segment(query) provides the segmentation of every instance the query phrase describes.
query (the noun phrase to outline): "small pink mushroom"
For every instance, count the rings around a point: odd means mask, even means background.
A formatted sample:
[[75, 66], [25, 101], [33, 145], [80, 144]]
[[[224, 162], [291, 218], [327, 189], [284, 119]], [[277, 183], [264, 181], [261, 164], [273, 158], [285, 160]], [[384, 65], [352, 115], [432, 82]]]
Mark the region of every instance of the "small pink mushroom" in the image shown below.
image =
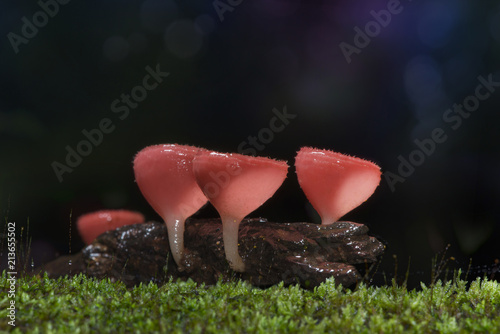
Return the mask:
[[85, 214], [79, 217], [77, 221], [77, 227], [81, 237], [86, 244], [92, 243], [96, 237], [105, 232], [111, 230], [127, 225], [140, 223], [144, 223], [145, 220], [143, 215], [137, 212], [125, 210], [104, 210]]
[[296, 156], [295, 161], [296, 171], [299, 183], [306, 196], [321, 217], [323, 224], [330, 224], [337, 221], [341, 217], [361, 204], [371, 196], [379, 184], [381, 177], [380, 167], [373, 163], [366, 160], [327, 150], [317, 149], [309, 147], [302, 147]]
[[288, 166], [286, 162], [262, 157], [252, 157], [239, 154], [225, 154], [216, 152], [200, 151], [193, 161], [193, 169], [197, 182], [204, 193], [220, 214], [223, 226], [223, 240], [226, 257], [232, 269], [241, 273], [246, 269], [238, 251], [238, 235], [239, 225], [243, 218], [259, 207], [273, 195], [283, 182], [287, 174]]
[[196, 182], [192, 169], [192, 160], [200, 149], [192, 146], [173, 144], [148, 146], [137, 154], [134, 160], [134, 170], [136, 181], [143, 195], [156, 212], [162, 217], [166, 225], [171, 253], [180, 270], [184, 269], [183, 259], [184, 253], [184, 230], [185, 220], [196, 212], [206, 203], [207, 199]]

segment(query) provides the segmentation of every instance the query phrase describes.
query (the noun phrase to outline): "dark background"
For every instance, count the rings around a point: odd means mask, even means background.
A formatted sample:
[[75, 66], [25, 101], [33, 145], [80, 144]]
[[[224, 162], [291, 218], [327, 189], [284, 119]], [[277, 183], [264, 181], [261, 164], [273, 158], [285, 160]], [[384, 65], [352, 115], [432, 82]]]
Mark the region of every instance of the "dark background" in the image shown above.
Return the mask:
[[[278, 221], [319, 221], [297, 184], [292, 160], [301, 145], [326, 148], [372, 160], [386, 172], [398, 173], [399, 156], [407, 157], [417, 148], [414, 141], [429, 138], [433, 130], [441, 127], [448, 137], [392, 192], [384, 176], [378, 189], [368, 201], [343, 218], [369, 225], [373, 235], [387, 243], [387, 251], [375, 279], [381, 279], [383, 272], [392, 273], [396, 253], [401, 274], [411, 256], [410, 279], [429, 281], [432, 269], [431, 259], [450, 245], [445, 257], [452, 268], [467, 268], [472, 257], [472, 274], [492, 273], [494, 260], [500, 256], [500, 155], [499, 150], [500, 92], [494, 93], [454, 131], [442, 118], [445, 111], [474, 93], [479, 75], [500, 82], [500, 6], [497, 1], [431, 0], [401, 0], [399, 13], [347, 62], [340, 48], [342, 42], [354, 45], [355, 27], [362, 29], [375, 18], [369, 12], [385, 10], [391, 1], [279, 1], [275, 0], [237, 1], [219, 17], [212, 1], [147, 0], [143, 1], [73, 1], [60, 5], [58, 10], [16, 53], [8, 34], [22, 35], [24, 16], [29, 22], [42, 7], [35, 1], [3, 1], [0, 6], [0, 211], [7, 221], [17, 222], [18, 235], [29, 226], [35, 265], [82, 247], [74, 222], [82, 213], [103, 208], [126, 208], [143, 212], [148, 219], [160, 220], [136, 188], [131, 164], [134, 154], [145, 146], [162, 143], [182, 143], [233, 153], [244, 140], [270, 125], [273, 107], [297, 116], [257, 154], [287, 160], [291, 166], [288, 178], [273, 198], [251, 215]], [[55, 161], [65, 164], [67, 145], [74, 149], [84, 137], [81, 130], [96, 129], [103, 118], [110, 118], [115, 128], [59, 183], [52, 165]], [[142, 83], [146, 66], [157, 67], [171, 74], [122, 120], [112, 111], [111, 103]], [[200, 217], [216, 216], [216, 211], [208, 205], [196, 215]]]

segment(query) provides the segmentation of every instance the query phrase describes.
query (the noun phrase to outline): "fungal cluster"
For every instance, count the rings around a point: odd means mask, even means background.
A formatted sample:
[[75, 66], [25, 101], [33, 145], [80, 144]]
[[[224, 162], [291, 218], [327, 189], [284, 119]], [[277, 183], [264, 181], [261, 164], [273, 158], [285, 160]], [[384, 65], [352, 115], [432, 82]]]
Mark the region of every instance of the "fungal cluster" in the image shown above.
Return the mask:
[[[222, 153], [187, 145], [169, 144], [148, 146], [136, 154], [133, 165], [136, 182], [141, 192], [152, 207], [163, 219], [166, 224], [171, 254], [181, 272], [186, 266], [184, 255], [184, 227], [186, 219], [195, 213], [208, 202], [214, 206], [221, 218], [224, 249], [227, 261], [233, 270], [239, 272], [245, 272], [245, 264], [238, 252], [238, 231], [240, 223], [245, 217], [258, 208], [272, 196], [286, 179], [289, 167], [287, 162], [264, 157], [256, 157], [233, 153]], [[381, 175], [380, 168], [375, 164], [366, 160], [327, 150], [308, 147], [302, 147], [295, 157], [296, 174], [301, 188], [312, 205], [318, 212], [324, 225], [332, 224], [368, 199], [374, 192], [380, 181]], [[84, 215], [78, 221], [79, 230], [87, 244], [105, 230], [104, 224], [98, 222], [90, 223], [92, 216]], [[124, 225], [143, 222], [144, 219], [131, 212], [128, 217], [125, 210], [118, 211], [107, 211], [109, 220], [119, 222]], [[119, 227], [115, 224], [106, 227], [109, 229]]]

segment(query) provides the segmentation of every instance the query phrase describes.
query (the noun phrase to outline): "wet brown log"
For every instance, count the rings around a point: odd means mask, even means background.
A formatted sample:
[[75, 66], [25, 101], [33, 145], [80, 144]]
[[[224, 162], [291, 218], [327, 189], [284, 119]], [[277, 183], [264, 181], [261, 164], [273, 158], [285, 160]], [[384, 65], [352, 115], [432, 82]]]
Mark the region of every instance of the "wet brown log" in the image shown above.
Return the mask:
[[245, 264], [246, 270], [243, 274], [231, 271], [225, 257], [222, 238], [222, 225], [220, 219], [186, 221], [185, 240], [187, 268], [180, 272], [169, 253], [167, 230], [163, 223], [151, 222], [123, 227], [103, 234], [79, 253], [69, 257], [62, 257], [42, 267], [52, 278], [68, 274], [84, 273], [90, 276], [122, 281], [128, 286], [151, 282], [162, 284], [171, 278], [192, 279], [198, 283], [215, 284], [219, 279], [226, 280], [237, 278], [246, 280], [256, 286], [269, 286], [283, 281], [285, 285], [297, 283], [304, 287], [309, 288], [316, 286], [330, 277], [334, 277], [336, 282], [345, 286], [350, 286], [361, 278], [355, 264], [374, 263], [384, 250], [383, 244], [373, 237], [367, 236], [368, 228], [364, 225], [351, 222], [338, 222], [327, 226], [305, 223], [276, 223], [268, 222], [264, 219], [246, 219], [240, 224], [239, 235], [239, 252]]

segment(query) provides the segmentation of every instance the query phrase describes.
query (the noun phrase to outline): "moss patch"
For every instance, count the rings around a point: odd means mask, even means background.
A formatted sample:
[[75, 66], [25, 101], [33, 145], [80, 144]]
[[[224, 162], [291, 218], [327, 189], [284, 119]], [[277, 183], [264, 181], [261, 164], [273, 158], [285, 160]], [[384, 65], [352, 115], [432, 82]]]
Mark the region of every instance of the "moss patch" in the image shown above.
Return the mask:
[[245, 282], [219, 283], [214, 286], [199, 285], [193, 282], [170, 282], [160, 287], [152, 283], [128, 289], [122, 283], [88, 278], [82, 275], [54, 280], [47, 277], [26, 277], [17, 280], [16, 301], [16, 329], [8, 325], [7, 308], [9, 304], [7, 275], [4, 271], [0, 279], [0, 330], [11, 330], [15, 333], [29, 331], [33, 333], [143, 333], [152, 332], [175, 333], [322, 333], [326, 331], [340, 333], [363, 333], [386, 332], [397, 333], [428, 332], [456, 333], [481, 332], [496, 332], [500, 326], [500, 283], [478, 278], [467, 287], [466, 281], [458, 279], [444, 283], [439, 281], [431, 287], [422, 284], [422, 289], [409, 291], [403, 286], [368, 287], [362, 284], [353, 291], [338, 287], [330, 280], [311, 291], [305, 290], [297, 286], [286, 287], [279, 285], [266, 289], [255, 288]]

